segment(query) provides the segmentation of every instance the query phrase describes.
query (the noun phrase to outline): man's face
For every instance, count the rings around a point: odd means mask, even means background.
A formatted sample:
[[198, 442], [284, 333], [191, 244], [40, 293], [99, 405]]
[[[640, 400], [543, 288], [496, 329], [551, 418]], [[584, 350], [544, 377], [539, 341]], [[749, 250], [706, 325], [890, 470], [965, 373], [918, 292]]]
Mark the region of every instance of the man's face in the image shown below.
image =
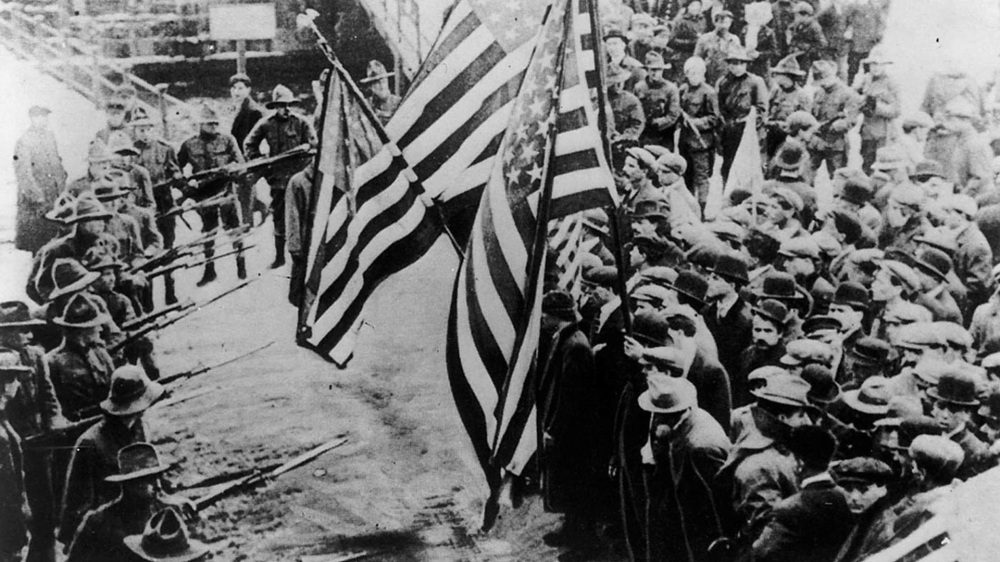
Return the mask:
[[752, 320], [752, 337], [755, 347], [762, 350], [771, 348], [777, 345], [780, 338], [780, 334], [776, 326], [770, 321], [759, 316], [754, 316]]
[[872, 286], [873, 301], [886, 302], [895, 298], [901, 293], [901, 288], [893, 284], [891, 273], [884, 269], [880, 269], [876, 274]]
[[105, 232], [106, 228], [106, 222], [103, 220], [85, 220], [77, 224], [77, 231], [85, 235], [96, 236]]
[[620, 37], [612, 37], [605, 40], [605, 44], [607, 52], [612, 59], [613, 60], [619, 60], [625, 56], [626, 43]]
[[786, 414], [782, 414], [778, 416], [779, 420], [791, 427], [801, 427], [809, 425], [812, 425], [813, 422], [805, 408], [797, 408]]
[[219, 122], [204, 122], [200, 124], [200, 129], [201, 133], [208, 135], [217, 135], [219, 127]]
[[125, 109], [111, 108], [106, 111], [106, 121], [109, 128], [119, 128], [124, 125], [125, 117]]
[[697, 65], [692, 65], [685, 68], [684, 72], [686, 79], [691, 86], [699, 86], [705, 82], [705, 69]]
[[127, 489], [127, 494], [137, 499], [150, 501], [157, 497], [161, 488], [158, 475], [155, 477], [142, 478], [123, 483], [123, 488]]
[[732, 23], [732, 18], [724, 16], [720, 17], [716, 17], [713, 21], [715, 30], [719, 32], [724, 31], [729, 31], [731, 27]]
[[702, 3], [698, 0], [694, 0], [688, 4], [686, 10], [689, 16], [694, 17], [700, 15], [702, 11]]
[[730, 74], [737, 77], [744, 76], [747, 72], [747, 63], [742, 61], [726, 61], [727, 67]]
[[709, 287], [706, 296], [709, 300], [718, 299], [733, 293], [735, 289], [731, 283], [713, 271], [709, 271], [708, 274]]
[[631, 182], [640, 182], [645, 176], [645, 172], [640, 166], [637, 159], [629, 155], [625, 160], [623, 167], [623, 171], [627, 179]]
[[658, 79], [662, 78], [662, 70], [655, 67], [662, 67], [664, 63], [663, 59], [654, 51], [649, 51], [645, 57], [644, 63], [647, 68], [647, 72], [649, 76]]
[[95, 291], [104, 292], [110, 291], [115, 287], [116, 277], [114, 268], [106, 268], [100, 271], [100, 277], [94, 282], [93, 286]]
[[133, 128], [134, 133], [134, 137], [136, 141], [146, 142], [150, 140], [151, 138], [152, 125], [140, 125]]
[[103, 340], [100, 331], [100, 327], [90, 327], [86, 328], [72, 328], [67, 335], [79, 348], [88, 349], [103, 345]]
[[249, 96], [251, 92], [251, 88], [243, 82], [235, 82], [230, 88], [230, 94], [233, 99], [238, 102], [241, 102]]
[[112, 160], [103, 160], [89, 163], [88, 168], [90, 176], [94, 178], [99, 178], [105, 175], [111, 170], [112, 164]]
[[831, 304], [829, 307], [829, 315], [839, 320], [844, 327], [845, 331], [849, 331], [860, 327], [864, 312], [855, 310], [850, 306], [839, 304]]
[[662, 167], [661, 166], [659, 172], [658, 170], [657, 176], [661, 186], [668, 186], [672, 185], [678, 181], [680, 177], [674, 170]]
[[853, 515], [859, 515], [865, 511], [879, 499], [886, 495], [888, 489], [883, 485], [877, 485], [872, 483], [860, 482], [847, 482], [842, 485], [847, 493], [847, 499], [849, 507]]
[[283, 119], [287, 119], [289, 116], [291, 111], [290, 106], [282, 104], [284, 105], [278, 105], [275, 111], [276, 116]]
[[952, 407], [939, 401], [935, 401], [931, 410], [931, 416], [934, 418], [949, 431], [955, 430], [967, 423], [971, 418], [971, 413], [965, 409]]
[[652, 24], [647, 21], [639, 19], [631, 24], [631, 31], [634, 38], [642, 38], [647, 39], [652, 36]]
[[0, 345], [16, 351], [20, 351], [33, 342], [33, 335], [30, 330], [12, 329], [4, 329], [0, 331]]

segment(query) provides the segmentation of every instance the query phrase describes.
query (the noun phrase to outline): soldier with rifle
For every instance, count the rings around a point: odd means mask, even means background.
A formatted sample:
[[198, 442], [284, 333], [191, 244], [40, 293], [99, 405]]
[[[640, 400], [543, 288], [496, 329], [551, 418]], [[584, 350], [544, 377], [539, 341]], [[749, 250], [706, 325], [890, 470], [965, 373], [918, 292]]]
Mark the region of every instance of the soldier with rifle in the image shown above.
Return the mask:
[[[131, 266], [135, 266], [157, 251], [156, 247], [147, 249], [143, 242], [140, 224], [135, 218], [121, 211], [120, 202], [128, 192], [120, 188], [113, 176], [108, 175], [95, 187], [94, 194], [112, 216], [107, 220], [106, 233], [113, 238], [116, 258]], [[131, 298], [138, 309], [151, 308], [149, 284], [144, 275], [137, 273], [125, 273], [118, 278], [118, 289]], [[153, 242], [158, 242], [154, 237]]]
[[[219, 130], [220, 120], [216, 112], [205, 104], [198, 118], [199, 124], [199, 133], [183, 142], [178, 155], [178, 163], [182, 170], [189, 165], [193, 174], [244, 162], [244, 157], [233, 137]], [[239, 216], [235, 202], [230, 198], [226, 203], [201, 209], [198, 211], [202, 219], [202, 232], [210, 232], [216, 229], [221, 222], [225, 229], [234, 229], [240, 226]], [[195, 179], [189, 177], [187, 196], [197, 200], [207, 198], [202, 185]], [[199, 288], [217, 279], [214, 261], [205, 265], [204, 274], [196, 284]], [[246, 279], [245, 257], [239, 252], [236, 257], [237, 275], [240, 279]], [[225, 177], [223, 191], [229, 194], [234, 193], [232, 181], [229, 177]], [[208, 242], [205, 246], [205, 257], [212, 257], [214, 253], [214, 243]], [[242, 249], [242, 242], [237, 242], [238, 246]]]
[[704, 61], [697, 57], [691, 57], [684, 64], [685, 81], [680, 87], [679, 93], [681, 106], [681, 127], [678, 143], [678, 152], [688, 163], [684, 178], [688, 187], [697, 197], [700, 205], [704, 207], [709, 192], [709, 180], [713, 172], [715, 157], [715, 145], [716, 129], [720, 119], [717, 94], [715, 90], [705, 82], [706, 67]]
[[848, 143], [847, 134], [854, 126], [860, 114], [860, 97], [838, 77], [836, 64], [831, 61], [820, 60], [813, 63], [813, 75], [817, 85], [813, 101], [812, 113], [820, 125], [811, 137], [808, 147], [812, 161], [812, 167], [815, 172], [823, 162], [827, 162], [827, 168], [830, 173], [847, 165]]
[[118, 471], [119, 451], [131, 444], [147, 441], [147, 429], [142, 418], [143, 412], [162, 396], [165, 390], [161, 384], [150, 381], [140, 366], [126, 365], [116, 370], [113, 374], [110, 391], [99, 405], [103, 418], [84, 432], [76, 441], [69, 464], [62, 504], [60, 532], [59, 539], [65, 544], [69, 544], [77, 528], [87, 512], [114, 499], [118, 491], [113, 483], [105, 479]]
[[[137, 107], [131, 124], [133, 129], [134, 145], [139, 151], [138, 163], [148, 170], [152, 184], [152, 195], [155, 207], [157, 229], [162, 234], [164, 248], [173, 248], [175, 240], [176, 216], [164, 214], [174, 209], [175, 203], [170, 180], [176, 180], [182, 176], [175, 151], [168, 143], [161, 139], [153, 136], [154, 122], [143, 109]], [[169, 275], [164, 276], [165, 300], [168, 305], [177, 302], [173, 278]]]
[[193, 504], [184, 498], [164, 494], [161, 479], [170, 466], [162, 462], [154, 446], [146, 442], [137, 442], [126, 446], [117, 451], [117, 469], [103, 478], [107, 486], [121, 490], [110, 502], [97, 506], [86, 514], [73, 536], [69, 549], [67, 562], [90, 562], [142, 560], [125, 543], [125, 537], [142, 533], [143, 529], [155, 514], [168, 507], [179, 508], [189, 519], [195, 516]]
[[[244, 142], [244, 151], [248, 159], [252, 160], [262, 156], [260, 144], [266, 139], [271, 157], [301, 147], [304, 143], [314, 147], [317, 143], [317, 135], [308, 120], [292, 112], [290, 108], [300, 102], [287, 87], [278, 84], [272, 93], [272, 101], [265, 106], [273, 110], [272, 114], [257, 123]], [[303, 166], [279, 165], [271, 169], [265, 176], [271, 190], [271, 207], [274, 223], [275, 258], [270, 267], [274, 269], [285, 265], [285, 188], [291, 176], [300, 170]]]
[[138, 203], [145, 207], [153, 207], [152, 181], [150, 173], [146, 168], [137, 163], [137, 159], [140, 153], [129, 136], [124, 133], [113, 135], [108, 149], [113, 155], [111, 174], [124, 173], [130, 178], [129, 184], [134, 185], [138, 191], [137, 196]]

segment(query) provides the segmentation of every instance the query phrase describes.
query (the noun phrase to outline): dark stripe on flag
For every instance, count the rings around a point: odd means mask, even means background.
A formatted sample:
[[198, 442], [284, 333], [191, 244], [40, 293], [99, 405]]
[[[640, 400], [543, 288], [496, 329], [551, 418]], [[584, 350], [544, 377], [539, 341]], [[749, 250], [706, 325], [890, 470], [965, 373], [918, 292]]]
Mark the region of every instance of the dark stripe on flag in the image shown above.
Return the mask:
[[599, 79], [599, 75], [597, 70], [586, 70], [585, 73], [585, 78], [587, 83], [588, 89], [592, 89], [597, 87], [600, 82]]
[[414, 172], [421, 178], [426, 178], [430, 177], [457, 152], [472, 134], [497, 111], [512, 101], [516, 96], [524, 75], [522, 71], [489, 95], [477, 111], [466, 121], [459, 126], [442, 142], [430, 153], [421, 160], [414, 168]]
[[575, 193], [565, 196], [552, 199], [550, 205], [550, 218], [554, 219], [567, 216], [584, 210], [601, 207], [607, 205], [608, 201], [607, 189], [602, 187], [596, 187], [590, 190]]
[[372, 293], [385, 278], [410, 265], [422, 256], [433, 244], [441, 231], [432, 218], [429, 213], [414, 230], [385, 249], [363, 273], [363, 286], [333, 329], [324, 336], [316, 348], [331, 350], [347, 332], [352, 329], [366, 302]]
[[[496, 265], [506, 263], [506, 259], [503, 253], [496, 234], [490, 231], [483, 235], [487, 261], [488, 269], [490, 273], [490, 279], [495, 287], [506, 312], [510, 318], [518, 318], [522, 313], [524, 306], [524, 300], [521, 290], [512, 276], [509, 268]], [[493, 224], [490, 208], [484, 205], [484, 224]], [[470, 276], [470, 280], [475, 278]]]
[[395, 183], [406, 166], [405, 161], [397, 155], [386, 168], [357, 189], [355, 199], [356, 209], [360, 209], [370, 200], [376, 197]]
[[437, 45], [421, 65], [420, 69], [407, 92], [413, 92], [439, 64], [462, 45], [466, 40], [481, 24], [475, 11], [471, 11], [455, 28], [452, 32]]
[[[519, 398], [515, 411], [508, 424], [508, 429], [501, 437], [500, 441], [495, 448], [494, 459], [512, 459], [524, 432], [538, 432], [541, 423], [540, 419], [535, 427], [526, 427], [529, 418], [535, 403], [535, 384], [537, 371], [533, 361], [530, 374], [526, 377], [526, 383]], [[535, 354], [537, 354], [537, 342], [529, 344], [535, 347]], [[513, 431], [512, 428], [523, 428], [522, 431]]]
[[472, 165], [478, 164], [485, 160], [494, 156], [498, 151], [504, 137], [505, 131], [501, 131], [493, 137], [489, 142], [482, 152], [473, 160]]
[[584, 128], [589, 124], [588, 121], [586, 111], [582, 106], [573, 110], [559, 114], [557, 120], [557, 127], [559, 132], [562, 133]]
[[557, 155], [553, 163], [556, 176], [564, 174], [587, 169], [599, 167], [600, 161], [596, 152], [593, 148], [588, 148], [583, 150], [575, 152]]
[[473, 188], [465, 191], [443, 203], [437, 203], [445, 218], [444, 222], [460, 247], [465, 248], [473, 228], [476, 213], [486, 184], [481, 184]]
[[410, 128], [397, 142], [398, 146], [405, 151], [406, 147], [431, 126], [466, 95], [469, 89], [484, 78], [496, 65], [505, 59], [507, 55], [499, 44], [494, 41], [467, 66], [450, 82], [441, 89], [428, 104], [423, 107], [420, 115]]
[[[505, 379], [508, 367], [507, 361], [493, 334], [488, 328], [490, 324], [484, 315], [474, 289], [474, 285], [470, 285], [472, 290], [462, 287], [466, 304], [471, 335], [476, 354], [483, 363], [495, 389], [500, 388]], [[467, 259], [465, 280], [467, 286], [471, 283], [475, 275], [473, 260], [469, 252]]]

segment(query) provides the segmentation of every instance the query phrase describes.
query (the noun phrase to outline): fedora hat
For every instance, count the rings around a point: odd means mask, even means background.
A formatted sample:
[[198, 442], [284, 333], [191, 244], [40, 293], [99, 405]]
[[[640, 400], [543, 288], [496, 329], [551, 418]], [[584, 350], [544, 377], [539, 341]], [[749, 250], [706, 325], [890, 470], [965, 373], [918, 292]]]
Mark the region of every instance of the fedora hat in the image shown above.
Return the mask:
[[752, 395], [759, 399], [781, 405], [804, 407], [812, 407], [807, 397], [811, 386], [800, 377], [785, 373], [773, 376], [766, 379], [763, 387], [751, 391]]
[[71, 258], [56, 258], [51, 267], [51, 276], [54, 289], [50, 293], [48, 299], [51, 300], [83, 290], [99, 278], [99, 274], [89, 270], [76, 260]]
[[160, 384], [150, 380], [142, 367], [128, 364], [117, 369], [112, 373], [109, 397], [100, 403], [100, 408], [107, 414], [119, 416], [133, 415], [144, 411], [165, 393], [164, 387]]
[[142, 559], [151, 562], [188, 562], [197, 560], [207, 555], [209, 551], [207, 546], [200, 542], [189, 538], [187, 529], [180, 515], [174, 507], [168, 507], [153, 515], [147, 523], [142, 535], [132, 535], [124, 537], [124, 544], [134, 553]]
[[699, 308], [706, 306], [705, 298], [709, 287], [708, 281], [701, 275], [692, 271], [681, 271], [678, 276], [672, 287], [678, 294], [695, 301]]
[[928, 396], [938, 401], [953, 405], [971, 407], [980, 405], [977, 393], [976, 381], [971, 374], [958, 370], [952, 370], [943, 374], [938, 381], [936, 386], [928, 391]]
[[393, 77], [395, 73], [393, 72], [389, 72], [381, 62], [377, 60], [370, 60], [366, 69], [366, 76], [357, 82], [363, 85], [386, 78]]
[[889, 411], [889, 401], [891, 397], [891, 392], [888, 379], [880, 376], [873, 376], [863, 381], [860, 388], [853, 390], [844, 393], [842, 398], [845, 405], [854, 410], [865, 414], [885, 416]]
[[723, 278], [730, 281], [745, 284], [749, 282], [749, 275], [747, 261], [737, 254], [725, 253], [717, 256], [715, 262], [710, 271]]
[[280, 106], [286, 106], [298, 104], [300, 100], [297, 98], [289, 88], [280, 84], [273, 89], [271, 101], [267, 102], [266, 107], [269, 109], [273, 109]]
[[7, 301], [5, 302], [0, 302], [0, 330], [5, 329], [27, 329], [44, 326], [45, 322], [43, 320], [32, 318], [27, 304], [21, 301]]
[[677, 377], [661, 374], [654, 374], [647, 377], [648, 389], [638, 396], [638, 404], [643, 410], [653, 413], [667, 414], [681, 412], [697, 406], [697, 394], [695, 386], [688, 379], [681, 377]]
[[87, 192], [79, 196], [75, 201], [73, 213], [65, 219], [65, 224], [74, 224], [90, 220], [106, 220], [113, 216], [107, 209], [96, 197], [93, 193]]
[[162, 463], [156, 450], [152, 444], [144, 442], [137, 442], [121, 448], [118, 453], [118, 473], [105, 477], [105, 482], [117, 483], [144, 478], [161, 474], [169, 470], [169, 466]]
[[54, 324], [66, 328], [93, 328], [108, 323], [111, 319], [93, 299], [94, 298], [83, 293], [77, 293], [72, 295], [64, 308], [62, 315], [52, 320]]
[[113, 253], [102, 247], [94, 247], [87, 250], [82, 262], [84, 267], [92, 272], [97, 272], [108, 268], [117, 269], [123, 268], [125, 264], [119, 260]]
[[926, 248], [919, 253], [914, 263], [916, 268], [925, 272], [943, 282], [947, 281], [948, 274], [952, 269], [952, 262], [947, 254], [935, 248]]

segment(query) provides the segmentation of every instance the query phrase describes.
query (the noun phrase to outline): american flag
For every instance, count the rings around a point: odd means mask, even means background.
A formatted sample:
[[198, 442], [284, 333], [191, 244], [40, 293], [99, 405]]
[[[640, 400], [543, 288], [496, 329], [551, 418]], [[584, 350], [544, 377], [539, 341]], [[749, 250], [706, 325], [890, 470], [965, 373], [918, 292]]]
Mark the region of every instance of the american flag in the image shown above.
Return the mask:
[[586, 237], [586, 220], [582, 212], [553, 221], [550, 225], [549, 232], [549, 246], [553, 250], [555, 261], [554, 266], [558, 287], [572, 294], [578, 303], [582, 297], [582, 260], [584, 255], [594, 249], [599, 244], [600, 240], [594, 236]]
[[[468, 231], [525, 72], [545, 3], [536, 1], [490, 2], [486, 0], [459, 0], [405, 97], [383, 133], [377, 123], [360, 124], [364, 120], [350, 119], [339, 109], [365, 103], [346, 94], [345, 86], [331, 87], [322, 126], [318, 186], [307, 271], [306, 299], [300, 310], [299, 342], [342, 366], [351, 358], [364, 303], [382, 280], [419, 259], [442, 231], [442, 210], [461, 236]], [[363, 127], [365, 139], [377, 132], [379, 140], [348, 163], [343, 159], [344, 127]]]
[[598, 68], [592, 22], [597, 21], [590, 0], [558, 0], [553, 6], [537, 40], [537, 46], [483, 195], [456, 281], [449, 318], [446, 360], [454, 398], [490, 487], [497, 490], [503, 469], [518, 475], [536, 448], [534, 395], [531, 379], [540, 330], [540, 292], [544, 268], [549, 220], [589, 208], [616, 204], [613, 179], [606, 160], [598, 115], [590, 96], [587, 76]]

